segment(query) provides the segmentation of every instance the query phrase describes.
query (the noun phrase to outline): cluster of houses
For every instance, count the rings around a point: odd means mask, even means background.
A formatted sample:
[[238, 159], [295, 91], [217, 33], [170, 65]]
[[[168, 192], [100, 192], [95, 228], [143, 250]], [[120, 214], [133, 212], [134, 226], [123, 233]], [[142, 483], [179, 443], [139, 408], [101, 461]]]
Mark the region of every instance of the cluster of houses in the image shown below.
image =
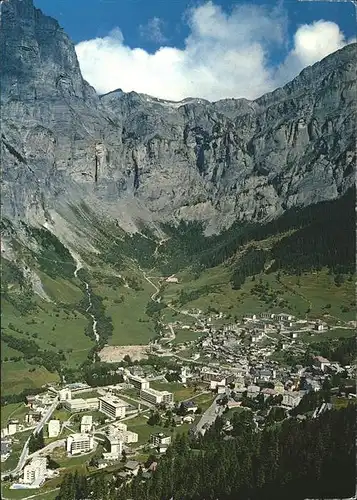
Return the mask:
[[[281, 349], [289, 348], [300, 349], [299, 336], [313, 331], [322, 333], [329, 327], [321, 321], [311, 322], [304, 320], [297, 320], [292, 315], [263, 313], [259, 315], [248, 315], [240, 322], [218, 327], [213, 326], [214, 319], [221, 320], [224, 316], [220, 313], [203, 320], [199, 319], [195, 325], [205, 334], [195, 343], [196, 358], [191, 361], [184, 358], [179, 359], [175, 374], [176, 380], [184, 386], [195, 384], [200, 392], [213, 392], [217, 401], [229, 409], [241, 406], [253, 407], [258, 402], [275, 401], [288, 412], [298, 406], [305, 393], [321, 391], [325, 380], [336, 374], [345, 372], [345, 377], [354, 377], [353, 367], [344, 366], [317, 355], [310, 366], [282, 366], [270, 357], [279, 341]], [[142, 405], [152, 409], [156, 408], [173, 410], [172, 418], [176, 426], [188, 423], [196, 426], [199, 419], [197, 404], [192, 400], [175, 403], [173, 393], [168, 390], [158, 390], [151, 387], [151, 380], [166, 381], [167, 368], [151, 367], [135, 366], [120, 369], [123, 375], [124, 382], [115, 386], [98, 388], [96, 397], [86, 397], [86, 391], [94, 390], [85, 384], [70, 384], [59, 389], [52, 387], [45, 393], [27, 397], [28, 411], [22, 421], [10, 420], [1, 432], [1, 461], [6, 461], [11, 453], [12, 441], [18, 432], [35, 427], [56, 399], [70, 413], [82, 412], [79, 427], [65, 439], [65, 449], [69, 456], [92, 453], [98, 443], [98, 431], [91, 412], [102, 412], [106, 425], [100, 437], [106, 448], [102, 458], [98, 462], [98, 468], [122, 460], [123, 456], [130, 455], [139, 448], [140, 435], [128, 429], [127, 424], [122, 421], [125, 417], [138, 414]], [[25, 467], [22, 483], [38, 488], [51, 473], [47, 470], [46, 461], [43, 457], [35, 457]], [[134, 460], [127, 460], [121, 473], [123, 480], [137, 474], [140, 469], [143, 475], [150, 476], [157, 465], [155, 461], [147, 469]], [[171, 437], [161, 433], [152, 433], [148, 444], [159, 453], [164, 453], [171, 442]], [[57, 419], [47, 421], [48, 438], [59, 439], [66, 424]], [[332, 407], [328, 403], [323, 403], [320, 408], [316, 408], [313, 418]], [[125, 397], [125, 389], [136, 389], [135, 397]], [[195, 362], [200, 356], [201, 362]], [[229, 422], [225, 425], [229, 431]]]
[[299, 339], [306, 335], [327, 331], [330, 326], [319, 320], [314, 321], [298, 320], [293, 315], [282, 313], [278, 314], [270, 313], [262, 313], [259, 315], [253, 314], [245, 316], [242, 320], [235, 323], [217, 328], [207, 323], [206, 334], [202, 336], [200, 340], [196, 342], [196, 348], [205, 357], [222, 361], [225, 360], [231, 363], [239, 362], [242, 356], [246, 355], [252, 358], [261, 359], [269, 357], [278, 348], [287, 349], [292, 347], [296, 349], [302, 349], [302, 345]]

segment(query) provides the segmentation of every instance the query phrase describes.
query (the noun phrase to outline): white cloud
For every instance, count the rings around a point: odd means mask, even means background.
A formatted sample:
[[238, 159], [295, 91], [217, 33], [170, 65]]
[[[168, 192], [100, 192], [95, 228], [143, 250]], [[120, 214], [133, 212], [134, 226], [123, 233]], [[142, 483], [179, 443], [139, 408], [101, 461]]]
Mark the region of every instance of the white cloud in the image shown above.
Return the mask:
[[162, 47], [152, 54], [140, 48], [132, 48], [126, 45], [121, 31], [117, 29], [111, 32], [108, 36], [81, 42], [75, 47], [84, 77], [94, 86], [100, 94], [119, 88], [127, 92], [132, 90], [167, 99], [178, 100], [191, 96], [215, 100], [227, 97], [244, 97], [253, 99], [266, 92], [272, 90], [293, 77], [307, 65], [314, 63], [347, 43], [341, 30], [335, 23], [322, 21], [299, 27], [294, 37], [294, 46], [281, 66], [277, 68], [269, 67], [269, 57], [271, 49], [275, 47], [283, 47], [287, 45], [286, 20], [284, 13], [279, 9], [267, 9], [252, 5], [241, 5], [232, 10], [230, 14], [225, 13], [222, 8], [210, 1], [189, 11], [188, 18], [190, 32], [183, 49], [166, 46]]
[[149, 40], [153, 42], [161, 44], [167, 41], [167, 39], [163, 33], [164, 24], [163, 20], [157, 17], [152, 17], [146, 25], [140, 25], [139, 28], [140, 35], [145, 39]]
[[353, 40], [346, 41], [344, 35], [337, 24], [329, 21], [320, 20], [312, 24], [300, 26], [296, 32], [294, 38], [294, 48], [288, 55], [284, 62], [278, 70], [276, 78], [279, 81], [286, 81], [294, 77], [305, 67], [311, 65], [337, 50], [342, 48], [347, 43], [351, 43]]

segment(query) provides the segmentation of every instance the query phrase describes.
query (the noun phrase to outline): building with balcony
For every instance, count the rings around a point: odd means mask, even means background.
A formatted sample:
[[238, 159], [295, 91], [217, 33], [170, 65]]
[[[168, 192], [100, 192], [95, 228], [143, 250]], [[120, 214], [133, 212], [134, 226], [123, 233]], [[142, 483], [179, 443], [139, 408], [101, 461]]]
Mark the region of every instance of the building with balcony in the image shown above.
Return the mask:
[[155, 446], [165, 445], [169, 445], [171, 442], [171, 436], [167, 436], [162, 433], [155, 433], [157, 434], [152, 434], [150, 437], [150, 443]]
[[80, 431], [82, 433], [86, 433], [91, 432], [91, 431], [93, 427], [93, 417], [90, 415], [84, 415], [81, 420]]
[[76, 433], [71, 435], [67, 439], [67, 447], [66, 445], [67, 452], [73, 455], [90, 452], [94, 447], [94, 440], [92, 435], [85, 433]]
[[91, 398], [85, 399], [79, 398], [77, 399], [73, 399], [64, 401], [63, 404], [64, 408], [71, 412], [84, 411], [98, 410], [99, 405], [99, 401], [98, 398]]
[[126, 407], [129, 405], [124, 401], [115, 396], [104, 396], [99, 398], [99, 411], [103, 413], [113, 419], [120, 418], [124, 418], [125, 416]]
[[140, 391], [140, 397], [144, 400], [149, 402], [155, 405], [162, 403], [168, 404], [172, 402], [173, 402], [173, 394], [167, 391], [158, 391], [154, 389], [150, 388], [144, 390], [144, 389]]
[[128, 375], [128, 380], [135, 388], [140, 390], [145, 389], [149, 389], [150, 383], [145, 379], [138, 376], [133, 375], [129, 374], [131, 375]]
[[23, 480], [25, 484], [33, 486], [40, 486], [44, 482], [47, 468], [47, 459], [44, 457], [38, 457], [33, 459], [29, 464], [24, 467], [24, 475]]
[[58, 420], [50, 420], [48, 423], [48, 437], [51, 438], [57, 437], [59, 435], [61, 427], [60, 421]]

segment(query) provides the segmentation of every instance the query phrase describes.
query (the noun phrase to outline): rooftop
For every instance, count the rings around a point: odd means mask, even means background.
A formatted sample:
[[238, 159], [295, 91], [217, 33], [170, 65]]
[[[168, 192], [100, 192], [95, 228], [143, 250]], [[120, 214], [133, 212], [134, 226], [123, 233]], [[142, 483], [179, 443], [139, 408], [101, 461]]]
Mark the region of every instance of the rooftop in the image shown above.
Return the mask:
[[139, 462], [135, 461], [132, 461], [130, 460], [126, 462], [125, 467], [125, 468], [130, 470], [134, 470], [140, 465]]
[[107, 396], [103, 396], [99, 397], [99, 401], [102, 401], [108, 404], [114, 405], [118, 407], [121, 406], [125, 406], [125, 408], [128, 404], [126, 402], [115, 396], [109, 395], [105, 395]]
[[90, 415], [84, 415], [81, 420], [81, 424], [86, 425], [92, 425], [93, 417]]
[[89, 439], [90, 435], [86, 433], [73, 433], [67, 438], [71, 438], [75, 441], [77, 440], [81, 440], [85, 439], [85, 440]]

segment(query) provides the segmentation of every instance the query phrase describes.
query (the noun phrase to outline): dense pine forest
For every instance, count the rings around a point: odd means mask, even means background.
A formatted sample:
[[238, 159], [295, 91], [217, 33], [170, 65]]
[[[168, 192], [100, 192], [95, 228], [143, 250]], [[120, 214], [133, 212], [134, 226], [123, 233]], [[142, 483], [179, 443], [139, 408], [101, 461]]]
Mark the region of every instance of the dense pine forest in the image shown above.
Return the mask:
[[[354, 272], [355, 244], [354, 232], [355, 228], [355, 188], [351, 188], [345, 195], [336, 200], [322, 202], [302, 208], [293, 208], [288, 210], [280, 217], [265, 224], [236, 222], [230, 228], [218, 235], [205, 237], [203, 233], [204, 227], [200, 222], [186, 223], [181, 221], [178, 227], [163, 226], [163, 230], [170, 238], [159, 248], [163, 261], [167, 260], [167, 265], [175, 265], [177, 270], [190, 264], [200, 268], [207, 268], [216, 266], [225, 262], [230, 258], [244, 245], [262, 240], [289, 232], [292, 232], [273, 245], [270, 258], [275, 259], [274, 270], [279, 269], [296, 272], [320, 269], [325, 266], [335, 272], [344, 273]], [[252, 262], [258, 257], [252, 253]], [[254, 262], [253, 267], [260, 267]]]
[[247, 411], [233, 414], [231, 421], [233, 429], [225, 438], [222, 430], [224, 421], [220, 416], [204, 436], [197, 439], [184, 434], [178, 436], [159, 463], [151, 479], [143, 479], [142, 471], [126, 485], [118, 475], [99, 473], [90, 477], [78, 474], [65, 476], [57, 500], [69, 500], [89, 498], [95, 500], [113, 499], [172, 500], [302, 500], [306, 498], [340, 498], [353, 496], [355, 489], [355, 406], [351, 405], [344, 409], [326, 412], [319, 418], [300, 422], [292, 417], [266, 428], [262, 431], [256, 431], [251, 412]]

